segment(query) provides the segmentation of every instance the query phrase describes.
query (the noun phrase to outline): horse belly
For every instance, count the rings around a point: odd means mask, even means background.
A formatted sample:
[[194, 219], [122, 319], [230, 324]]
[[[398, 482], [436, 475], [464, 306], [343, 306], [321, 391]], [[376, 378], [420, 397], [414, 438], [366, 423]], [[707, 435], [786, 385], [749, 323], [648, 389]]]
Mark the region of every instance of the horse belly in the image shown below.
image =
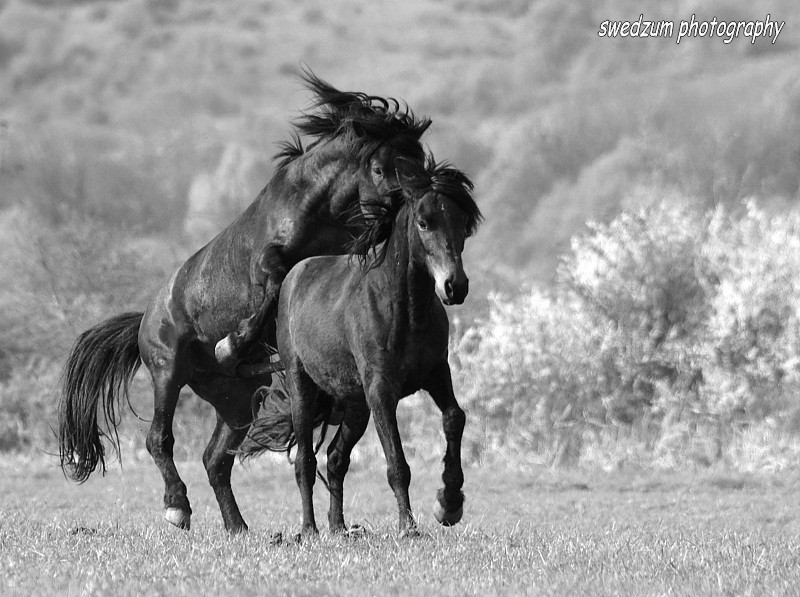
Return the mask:
[[297, 353], [306, 372], [320, 389], [329, 395], [337, 399], [342, 399], [364, 395], [360, 377], [354, 360], [348, 349], [335, 345], [339, 343], [327, 344], [318, 340], [311, 345], [311, 342]]

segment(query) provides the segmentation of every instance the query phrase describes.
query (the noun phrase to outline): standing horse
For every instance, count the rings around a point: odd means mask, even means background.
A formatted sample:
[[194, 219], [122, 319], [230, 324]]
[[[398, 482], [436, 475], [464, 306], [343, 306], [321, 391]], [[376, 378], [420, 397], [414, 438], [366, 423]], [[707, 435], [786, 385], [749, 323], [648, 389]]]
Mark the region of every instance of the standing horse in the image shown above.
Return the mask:
[[[232, 451], [239, 446], [252, 419], [251, 398], [257, 388], [271, 381], [267, 344], [276, 344], [269, 324], [283, 277], [292, 265], [311, 255], [344, 252], [355, 232], [365, 225], [364, 214], [397, 201], [400, 175], [422, 171], [425, 157], [419, 140], [431, 121], [419, 120], [393, 100], [339, 91], [307, 71], [303, 79], [316, 97], [313, 112], [305, 114], [296, 126], [299, 133], [315, 138], [304, 150], [297, 132], [276, 157], [283, 158], [272, 179], [248, 209], [214, 239], [187, 260], [155, 294], [144, 313], [123, 313], [81, 333], [66, 362], [59, 421], [61, 466], [77, 481], [84, 481], [100, 465], [105, 472], [103, 437], [108, 437], [119, 455], [116, 433], [118, 404], [141, 360], [149, 370], [154, 388], [154, 413], [146, 445], [164, 479], [166, 520], [181, 528], [189, 529], [191, 510], [186, 488], [174, 464], [172, 423], [181, 388], [186, 385], [217, 409], [217, 425], [202, 457], [227, 530], [236, 532], [247, 529], [231, 490]], [[99, 430], [98, 409], [102, 410], [109, 433]], [[255, 364], [236, 367], [241, 358]]]
[[286, 277], [279, 301], [277, 328], [278, 351], [285, 367], [290, 409], [279, 403], [276, 391], [264, 406], [268, 416], [257, 419], [239, 453], [250, 456], [265, 449], [286, 450], [296, 441], [295, 474], [302, 498], [303, 518], [302, 535], [317, 534], [312, 496], [317, 461], [311, 439], [315, 425], [341, 418], [340, 428], [328, 448], [327, 476], [330, 493], [329, 525], [332, 532], [346, 531], [343, 515], [343, 484], [352, 449], [364, 433], [371, 412], [388, 464], [388, 480], [399, 506], [399, 527], [402, 534], [417, 534], [408, 495], [410, 470], [404, 456], [396, 420], [396, 407], [401, 398], [424, 388], [441, 410], [447, 446], [444, 459], [443, 488], [438, 491], [435, 518], [444, 525], [456, 524], [462, 516], [463, 484], [460, 449], [465, 416], [454, 395], [448, 361], [448, 319], [443, 305], [462, 304], [469, 289], [461, 258], [465, 238], [475, 230], [482, 216], [471, 196], [472, 184], [466, 176], [454, 169], [429, 163], [427, 182], [417, 183], [399, 208], [389, 209], [373, 226], [391, 229], [388, 239], [379, 249], [364, 235], [359, 247], [365, 260], [371, 250], [374, 260], [368, 267], [354, 267], [348, 256], [311, 257], [295, 266]]

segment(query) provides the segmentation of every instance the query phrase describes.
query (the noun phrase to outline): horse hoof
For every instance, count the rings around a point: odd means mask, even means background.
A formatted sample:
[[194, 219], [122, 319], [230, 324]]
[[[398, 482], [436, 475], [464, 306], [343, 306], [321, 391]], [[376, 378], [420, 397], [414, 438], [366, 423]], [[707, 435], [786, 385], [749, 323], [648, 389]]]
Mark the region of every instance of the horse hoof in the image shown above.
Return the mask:
[[434, 515], [437, 521], [442, 525], [448, 527], [457, 524], [461, 519], [463, 515], [463, 506], [454, 511], [446, 511], [437, 499], [434, 506]]
[[408, 539], [420, 537], [421, 533], [419, 531], [416, 527], [410, 527], [403, 530], [399, 533], [399, 539]]
[[167, 508], [165, 515], [165, 519], [170, 523], [178, 528], [185, 530], [190, 530], [190, 522], [191, 514], [178, 508]]
[[368, 534], [366, 530], [362, 525], [353, 524], [343, 532], [343, 535], [348, 538], [353, 538], [355, 539], [364, 537]]
[[244, 524], [240, 526], [231, 527], [226, 529], [230, 536], [235, 536], [243, 534], [248, 532], [248, 525]]

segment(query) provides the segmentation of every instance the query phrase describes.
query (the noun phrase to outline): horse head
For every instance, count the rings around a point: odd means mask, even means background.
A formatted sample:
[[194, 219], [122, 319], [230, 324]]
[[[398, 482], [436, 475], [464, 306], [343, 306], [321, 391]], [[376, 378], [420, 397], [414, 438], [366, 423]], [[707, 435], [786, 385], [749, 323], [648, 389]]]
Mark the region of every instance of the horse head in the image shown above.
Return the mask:
[[412, 195], [408, 226], [411, 255], [416, 262], [425, 267], [433, 280], [436, 294], [445, 305], [462, 304], [469, 290], [469, 280], [463, 268], [462, 257], [465, 239], [473, 234], [482, 218], [481, 214], [471, 195], [473, 184], [464, 173], [445, 164], [437, 164], [431, 159], [427, 169], [430, 183], [418, 189], [418, 193]]
[[306, 86], [315, 96], [311, 109], [296, 124], [298, 131], [324, 142], [336, 144], [351, 162], [350, 172], [352, 190], [357, 191], [360, 215], [370, 216], [376, 208], [396, 208], [401, 200], [401, 179], [416, 176], [423, 170], [426, 158], [420, 139], [431, 123], [429, 119], [416, 117], [409, 107], [394, 99], [338, 90], [306, 69], [302, 77]]

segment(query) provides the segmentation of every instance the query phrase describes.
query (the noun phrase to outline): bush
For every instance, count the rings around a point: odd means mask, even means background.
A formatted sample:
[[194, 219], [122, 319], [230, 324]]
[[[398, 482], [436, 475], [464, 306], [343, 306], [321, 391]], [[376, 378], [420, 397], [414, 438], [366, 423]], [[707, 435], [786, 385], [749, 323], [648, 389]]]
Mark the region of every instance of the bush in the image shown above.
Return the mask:
[[494, 452], [508, 450], [547, 462], [573, 462], [585, 457], [615, 461], [634, 459], [661, 463], [735, 461], [745, 453], [741, 438], [777, 437], [785, 444], [785, 434], [796, 432], [800, 325], [800, 216], [792, 214], [770, 218], [751, 203], [740, 218], [719, 209], [706, 215], [679, 205], [661, 205], [633, 214], [623, 214], [607, 225], [593, 224], [589, 233], [573, 240], [572, 252], [562, 263], [558, 288], [549, 295], [533, 289], [515, 298], [494, 297], [488, 318], [461, 335], [452, 345], [458, 391], [472, 416], [470, 441]]
[[453, 345], [456, 393], [468, 414], [467, 440], [478, 452], [511, 450], [529, 452], [547, 461], [566, 462], [575, 461], [580, 454], [584, 430], [595, 424], [602, 424], [603, 396], [609, 396], [616, 380], [614, 370], [598, 355], [608, 330], [595, 329], [573, 301], [562, 297], [555, 297], [533, 290], [513, 300], [493, 297], [488, 319], [470, 330]]
[[797, 409], [793, 404], [798, 389], [800, 357], [800, 217], [794, 213], [770, 218], [750, 203], [745, 217], [734, 221], [721, 210], [715, 214], [709, 225], [710, 237], [703, 250], [712, 266], [716, 291], [710, 302], [710, 315], [707, 326], [709, 391], [715, 396], [715, 410], [737, 411], [749, 418], [762, 418], [788, 408]]

